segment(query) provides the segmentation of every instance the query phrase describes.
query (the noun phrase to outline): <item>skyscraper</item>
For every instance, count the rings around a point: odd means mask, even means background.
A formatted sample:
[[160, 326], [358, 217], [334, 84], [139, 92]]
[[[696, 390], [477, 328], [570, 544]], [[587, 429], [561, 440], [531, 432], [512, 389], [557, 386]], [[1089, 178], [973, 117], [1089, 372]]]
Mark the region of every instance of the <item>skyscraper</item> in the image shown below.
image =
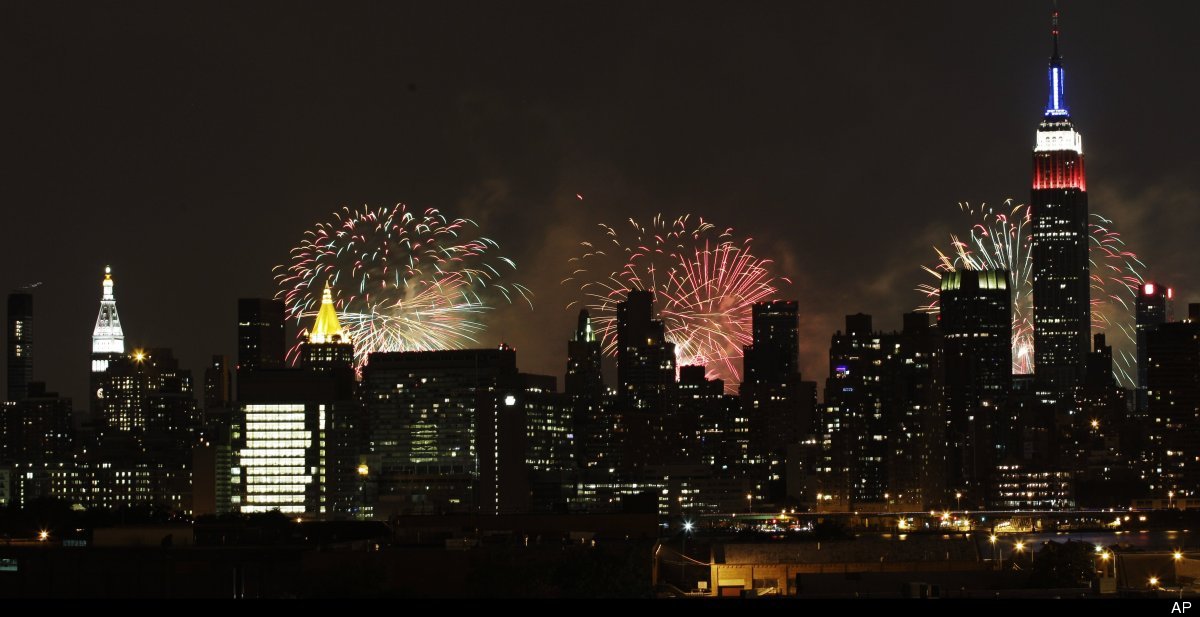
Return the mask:
[[115, 304], [114, 283], [111, 273], [111, 268], [106, 266], [104, 279], [102, 283], [102, 296], [101, 305], [92, 336], [91, 375], [89, 396], [91, 412], [94, 418], [101, 412], [101, 400], [103, 396], [102, 381], [109, 363], [123, 357], [125, 351], [123, 331]]
[[888, 471], [886, 464], [889, 450], [887, 416], [893, 409], [890, 402], [893, 353], [898, 346], [895, 335], [873, 332], [871, 315], [860, 314], [846, 316], [846, 331], [834, 334], [831, 340], [829, 356], [830, 376], [826, 382], [825, 402], [838, 424], [834, 437], [837, 472], [822, 488], [821, 493], [836, 495], [848, 505], [864, 502], [882, 502], [888, 489]]
[[564, 381], [566, 396], [570, 398], [573, 412], [574, 431], [578, 464], [584, 468], [605, 469], [612, 456], [612, 425], [611, 410], [605, 401], [602, 368], [602, 347], [592, 328], [590, 316], [586, 310], [581, 310], [573, 337], [568, 342], [568, 362]]
[[1147, 407], [1146, 392], [1146, 380], [1148, 367], [1147, 354], [1147, 334], [1169, 320], [1169, 302], [1173, 297], [1173, 290], [1163, 285], [1152, 282], [1144, 282], [1139, 289], [1136, 301], [1136, 315], [1137, 359], [1138, 363], [1137, 372], [1136, 410], [1143, 413]]
[[1033, 280], [1035, 373], [1039, 391], [1061, 401], [1074, 387], [1082, 384], [1089, 347], [1090, 319], [1088, 208], [1081, 136], [1072, 123], [1064, 98], [1064, 72], [1058, 47], [1059, 37], [1058, 12], [1056, 8], [1052, 22], [1053, 53], [1049, 66], [1050, 95], [1044, 117], [1037, 130], [1033, 161], [1031, 212], [1033, 228], [1032, 257]]
[[613, 427], [616, 463], [614, 467], [626, 474], [641, 469], [653, 462], [656, 453], [665, 449], [664, 423], [676, 377], [675, 344], [666, 341], [664, 323], [653, 318], [654, 294], [644, 290], [631, 290], [617, 308], [617, 330], [618, 396], [613, 405]]
[[104, 394], [99, 418], [101, 430], [106, 433], [155, 431], [177, 435], [191, 430], [196, 419], [191, 371], [180, 368], [170, 349], [137, 350], [129, 355], [110, 361], [100, 381]]
[[664, 326], [661, 321], [653, 319], [654, 293], [643, 290], [630, 290], [624, 301], [618, 304], [617, 317], [618, 372], [619, 394], [635, 408], [644, 409], [660, 402], [667, 389], [675, 380], [675, 344], [666, 341]]
[[888, 451], [888, 491], [884, 496], [889, 509], [911, 509], [944, 504], [947, 491], [947, 460], [946, 416], [943, 395], [945, 372], [944, 340], [941, 331], [931, 325], [929, 313], [914, 312], [903, 315], [903, 328], [899, 336], [890, 368], [890, 380], [894, 383], [892, 409], [886, 411]]
[[[198, 417], [191, 372], [181, 368], [169, 349], [138, 349], [127, 355], [117, 355], [109, 361], [99, 380], [99, 409], [93, 418], [97, 430], [96, 441], [76, 453], [74, 465], [81, 478], [77, 486], [84, 495], [82, 503], [86, 505], [110, 505], [124, 501], [160, 504], [178, 508], [190, 500], [192, 451]], [[67, 499], [78, 499], [70, 493], [76, 488], [68, 488]]]
[[811, 451], [821, 508], [845, 508], [864, 503], [885, 504], [887, 508], [922, 509], [927, 505], [941, 505], [944, 486], [945, 417], [941, 407], [942, 361], [941, 336], [923, 312], [903, 315], [903, 332], [873, 332], [871, 315], [859, 314], [846, 316], [846, 332], [837, 332], [830, 341], [830, 374], [825, 387], [825, 409], [821, 411], [820, 432], [810, 444], [826, 452]]
[[204, 378], [204, 388], [203, 399], [205, 411], [226, 409], [232, 399], [232, 376], [226, 355], [213, 355], [211, 365], [205, 369]]
[[232, 405], [233, 399], [233, 372], [225, 355], [214, 355], [204, 374], [203, 412], [197, 437], [197, 445], [193, 452], [193, 513], [198, 516], [204, 514], [224, 514], [232, 508], [230, 472], [234, 464], [232, 453], [231, 432], [234, 416]]
[[22, 290], [8, 295], [7, 316], [7, 379], [7, 401], [21, 401], [27, 394], [27, 388], [32, 379], [33, 357], [32, 323], [33, 315], [33, 298], [30, 292]]
[[380, 506], [400, 514], [474, 511], [475, 491], [479, 470], [477, 439], [481, 415], [508, 406], [505, 390], [517, 382], [516, 351], [507, 346], [489, 349], [445, 350], [421, 352], [373, 353], [363, 370], [361, 392], [371, 427], [371, 454], [378, 484]]
[[260, 368], [279, 368], [284, 366], [285, 356], [284, 333], [285, 308], [283, 303], [277, 300], [253, 298], [240, 298], [238, 302], [238, 342], [237, 371], [256, 370]]
[[798, 303], [793, 300], [777, 300], [755, 303], [752, 309], [752, 344], [744, 348], [744, 378], [739, 390], [744, 415], [750, 419], [752, 456], [760, 460], [771, 452], [780, 457], [788, 445], [797, 444], [814, 429], [815, 382], [802, 382], [797, 366], [799, 350], [798, 321]]
[[1140, 432], [1148, 427], [1144, 420], [1129, 421], [1127, 391], [1118, 385], [1113, 373], [1113, 348], [1107, 344], [1104, 332], [1093, 336], [1093, 351], [1089, 354], [1086, 379], [1078, 400], [1078, 411], [1087, 422], [1076, 424], [1074, 429], [1059, 439], [1058, 448], [1061, 457], [1068, 457], [1063, 466], [1074, 473], [1078, 505], [1088, 507], [1111, 507], [1126, 504], [1139, 495], [1133, 468], [1140, 466]]
[[1010, 279], [1006, 271], [955, 270], [942, 277], [940, 295], [941, 309], [939, 326], [943, 333], [945, 354], [945, 399], [949, 424], [948, 440], [950, 465], [948, 483], [955, 491], [970, 491], [976, 499], [984, 498], [991, 473], [1016, 438], [1009, 431], [1012, 427], [1000, 417], [1012, 385], [1012, 307]]
[[755, 303], [752, 308], [752, 344], [744, 349], [744, 382], [764, 382], [777, 379], [796, 372], [799, 352], [798, 321], [798, 303], [793, 300], [776, 300]]
[[1149, 478], [1153, 491], [1159, 496], [1172, 489], [1178, 497], [1195, 496], [1200, 486], [1200, 432], [1196, 428], [1200, 418], [1200, 322], [1189, 321], [1164, 323], [1147, 333], [1147, 370], [1148, 422], [1152, 422], [1151, 450], [1157, 473]]
[[572, 395], [588, 394], [597, 396], [603, 393], [603, 381], [601, 360], [602, 356], [601, 344], [592, 328], [590, 316], [587, 310], [581, 310], [578, 317], [577, 327], [572, 338], [568, 343], [568, 364], [564, 383], [566, 393]]
[[565, 511], [573, 483], [570, 475], [574, 468], [574, 447], [571, 430], [571, 405], [567, 396], [557, 393], [555, 377], [521, 373], [515, 381], [500, 385], [494, 396], [479, 396], [476, 413], [475, 450], [478, 460], [478, 512], [499, 514], [532, 512]]
[[680, 367], [680, 378], [675, 397], [664, 426], [664, 433], [672, 442], [673, 453], [677, 460], [692, 463], [700, 462], [715, 469], [728, 470], [738, 466], [748, 458], [749, 434], [745, 423], [737, 423], [739, 398], [725, 394], [723, 381], [716, 379], [707, 379], [705, 366], [694, 365]]
[[72, 412], [72, 402], [70, 398], [59, 397], [56, 393], [46, 391], [45, 383], [39, 382], [29, 382], [25, 398], [18, 401], [9, 401], [0, 406], [0, 461], [41, 462], [60, 460], [69, 456], [73, 437]]
[[[344, 517], [362, 508], [360, 466], [365, 449], [365, 427], [361, 404], [354, 396], [353, 346], [344, 338], [327, 287], [322, 307], [307, 341], [301, 345], [301, 357], [305, 360], [301, 368], [268, 368], [259, 363], [256, 368], [239, 372], [239, 401], [231, 436], [237, 464], [232, 473], [236, 491], [233, 505], [243, 513], [265, 512], [278, 509], [285, 514], [324, 518]], [[251, 346], [247, 356], [257, 362], [259, 346]], [[272, 305], [253, 301], [247, 304], [254, 308]], [[250, 332], [262, 332], [251, 319]]]

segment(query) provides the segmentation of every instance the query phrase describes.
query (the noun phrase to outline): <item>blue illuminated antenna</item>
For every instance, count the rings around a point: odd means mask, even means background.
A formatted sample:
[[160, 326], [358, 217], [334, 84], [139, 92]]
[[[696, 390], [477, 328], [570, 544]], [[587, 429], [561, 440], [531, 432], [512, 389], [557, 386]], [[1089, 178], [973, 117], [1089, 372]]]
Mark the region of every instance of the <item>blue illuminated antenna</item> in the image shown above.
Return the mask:
[[1068, 116], [1068, 111], [1065, 104], [1064, 87], [1065, 76], [1059, 51], [1059, 12], [1056, 1], [1052, 14], [1052, 30], [1053, 54], [1049, 65], [1050, 92], [1046, 114], [1048, 116]]

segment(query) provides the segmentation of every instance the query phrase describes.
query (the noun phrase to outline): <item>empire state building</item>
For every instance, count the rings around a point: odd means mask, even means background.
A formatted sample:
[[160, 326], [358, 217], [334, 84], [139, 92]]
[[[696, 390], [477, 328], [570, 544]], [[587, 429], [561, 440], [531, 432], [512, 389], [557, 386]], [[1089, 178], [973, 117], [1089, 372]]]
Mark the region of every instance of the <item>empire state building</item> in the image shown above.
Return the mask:
[[1060, 400], [1083, 380], [1089, 347], [1090, 319], [1090, 297], [1088, 207], [1081, 137], [1072, 122], [1065, 101], [1065, 75], [1059, 51], [1059, 14], [1055, 9], [1052, 21], [1053, 54], [1049, 64], [1049, 97], [1044, 117], [1037, 131], [1033, 159], [1031, 210], [1033, 233], [1032, 248], [1035, 380], [1038, 391]]

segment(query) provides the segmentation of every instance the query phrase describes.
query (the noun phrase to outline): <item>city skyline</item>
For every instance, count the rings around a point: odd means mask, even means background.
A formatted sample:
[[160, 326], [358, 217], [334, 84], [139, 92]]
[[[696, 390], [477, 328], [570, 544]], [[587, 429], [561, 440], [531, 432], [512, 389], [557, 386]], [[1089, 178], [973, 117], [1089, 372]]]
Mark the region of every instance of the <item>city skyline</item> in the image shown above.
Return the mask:
[[54, 12], [35, 5], [0, 7], [0, 54], [14, 46], [6, 187], [15, 212], [6, 319], [6, 398], [0, 403], [0, 596], [109, 597], [1170, 598], [1200, 595], [1200, 557], [1188, 532], [1200, 521], [1200, 273], [1188, 251], [1200, 226], [1200, 162], [1187, 116], [1200, 85], [1186, 77], [1196, 44], [1182, 26], [1197, 8], [1129, 11], [1046, 2], [920, 5], [608, 5], [570, 3], [210, 7], [131, 5]]
[[[34, 282], [39, 336], [34, 378], [81, 402], [86, 388], [86, 335], [94, 319], [97, 272], [113, 265], [129, 347], [173, 347], [183, 366], [199, 371], [213, 353], [232, 354], [237, 340], [223, 328], [236, 313], [235, 298], [273, 296], [272, 266], [284, 263], [302, 231], [343, 206], [387, 207], [400, 202], [478, 219], [518, 263], [518, 277], [533, 290], [534, 309], [519, 303], [494, 309], [478, 346], [512, 345], [520, 351], [525, 371], [561, 375], [560, 340], [571, 332], [576, 311], [564, 309], [571, 291], [557, 282], [570, 271], [565, 258], [596, 223], [691, 213], [755, 239], [756, 255], [776, 260], [776, 274], [793, 278], [775, 297], [800, 300], [800, 371], [810, 379], [825, 378], [825, 342], [846, 313], [871, 312], [882, 330], [900, 329], [896, 316], [920, 303], [915, 287], [931, 246], [957, 230], [956, 202], [1027, 202], [1028, 170], [1020, 158], [1028, 155], [1045, 90], [1047, 6], [1029, 5], [963, 9], [941, 4], [890, 17], [925, 21], [924, 38], [905, 39], [884, 27], [893, 8], [848, 9], [845, 16], [814, 6], [807, 16], [782, 7], [734, 16], [736, 27], [718, 24], [713, 11], [700, 6], [687, 16], [688, 32], [665, 30], [680, 47], [650, 41], [649, 32], [636, 32], [632, 40], [653, 51], [649, 71], [707, 49], [713, 53], [681, 69], [676, 90], [631, 68], [631, 57], [592, 56], [583, 42], [570, 43], [566, 55], [606, 78], [503, 83], [500, 76], [546, 75], [533, 59], [542, 46], [513, 47], [495, 73], [440, 78], [435, 66], [458, 67], [476, 57], [462, 45], [431, 46], [447, 53], [423, 55], [379, 29], [368, 36], [375, 49], [347, 49], [348, 56], [377, 58], [356, 76], [407, 103], [370, 111], [372, 120], [392, 114], [392, 124], [298, 131], [294, 137], [311, 145], [365, 138], [375, 147], [338, 158], [337, 173], [304, 173], [285, 187], [277, 182], [297, 169], [294, 157], [273, 170], [274, 187], [303, 194], [248, 203], [242, 195], [218, 199], [207, 186], [177, 198], [191, 208], [165, 210], [136, 195], [138, 173], [113, 173], [94, 185], [129, 194], [76, 202], [105, 204], [106, 216], [85, 210], [58, 230], [82, 250], [57, 254], [31, 248], [32, 235], [14, 240], [14, 263], [0, 279], [10, 289]], [[1089, 138], [1092, 208], [1111, 217], [1149, 265], [1146, 276], [1178, 289], [1177, 306], [1200, 298], [1177, 228], [1153, 221], [1161, 214], [1192, 217], [1186, 173], [1197, 166], [1196, 155], [1167, 143], [1154, 125], [1164, 113], [1135, 115], [1145, 130], [1133, 135], [1117, 118], [1135, 108], [1112, 89], [1135, 72], [1150, 93], [1196, 86], [1166, 78], [1185, 38], [1169, 36], [1172, 25], [1145, 13], [1067, 5], [1062, 42], [1076, 122]], [[861, 135], [854, 156], [880, 183], [850, 182], [851, 191], [796, 174], [833, 169], [847, 174], [847, 140], [831, 138], [812, 120], [838, 99], [827, 92], [888, 85], [911, 106], [928, 97], [951, 103], [937, 114], [953, 131], [897, 117], [867, 97], [849, 97], [836, 106], [879, 132]], [[204, 87], [224, 84], [230, 94], [252, 91], [178, 45], [164, 57], [181, 62], [175, 78], [198, 96], [193, 106], [142, 109], [145, 123], [167, 128], [193, 126], [198, 118], [240, 118], [297, 85], [282, 79], [259, 100], [240, 107]], [[647, 135], [587, 141], [581, 95], [605, 84], [639, 86], [657, 99], [681, 103], [698, 90], [711, 96], [694, 100], [682, 119], [662, 120], [660, 107], [615, 106], [635, 121], [664, 120]], [[113, 138], [119, 161], [144, 160], [151, 150], [170, 160], [204, 164], [214, 179], [225, 177], [252, 149], [215, 156], [231, 145], [118, 130]], [[410, 134], [417, 144], [440, 144], [439, 160], [458, 160], [451, 140], [422, 134], [410, 123], [435, 112], [477, 148], [473, 164], [447, 169], [427, 183], [416, 175], [434, 162], [413, 161], [417, 154], [387, 154]], [[877, 54], [890, 42], [899, 55], [882, 65], [918, 58], [934, 61], [904, 84], [852, 78], [827, 66]], [[30, 200], [40, 150], [7, 166], [32, 171], [9, 183], [13, 201], [28, 203], [30, 225], [47, 226], [52, 194], [69, 195], [84, 187], [64, 180]], [[531, 10], [513, 26], [557, 34], [564, 20], [583, 38], [601, 36], [605, 21], [576, 23], [566, 12]], [[844, 54], [828, 64], [798, 52], [825, 39], [794, 38], [763, 22], [768, 14], [816, 29]], [[921, 161], [968, 137], [981, 162], [952, 177]], [[114, 59], [109, 77], [126, 78], [156, 65], [119, 45], [98, 48]], [[523, 120], [543, 129], [540, 141], [496, 134], [531, 95], [539, 103]], [[726, 48], [706, 46], [699, 33], [728, 29], [744, 37], [746, 23], [762, 28], [764, 40]], [[534, 158], [556, 146], [565, 161], [551, 173], [501, 161], [512, 148]], [[110, 121], [76, 127], [81, 158], [98, 131], [133, 127], [134, 110], [122, 110]], [[33, 57], [75, 77], [89, 62], [67, 45]], [[113, 104], [159, 84], [115, 80], [92, 89]], [[127, 15], [118, 27], [90, 29], [87, 37], [147, 36], [144, 18]], [[49, 80], [8, 104], [18, 111], [68, 84]], [[300, 105], [296, 113], [329, 113], [356, 105], [331, 97]], [[764, 118], [727, 125], [716, 122], [765, 99]], [[267, 31], [290, 43], [314, 15], [291, 15], [289, 26]], [[283, 62], [264, 49], [249, 46], [221, 58]], [[493, 115], [472, 106], [470, 92], [481, 87], [500, 104]], [[660, 163], [614, 154], [639, 144], [663, 156]], [[690, 114], [713, 118], [710, 132], [681, 133]], [[82, 177], [97, 172], [77, 158], [52, 168]], [[432, 25], [423, 37], [452, 27], [437, 16], [414, 15], [412, 22]], [[772, 70], [814, 74], [803, 86], [773, 77]], [[414, 76], [384, 88], [375, 78], [407, 70]], [[45, 119], [71, 111], [61, 103], [31, 110]], [[240, 178], [246, 194], [267, 191], [271, 182]], [[203, 22], [179, 27], [192, 35], [229, 26]], [[1186, 94], [1156, 96], [1156, 110], [1190, 99]], [[458, 102], [455, 113], [421, 100], [422, 96]], [[777, 167], [821, 152], [833, 153], [787, 170]], [[854, 248], [827, 245], [838, 234], [854, 237]], [[696, 173], [702, 151], [719, 172]], [[740, 146], [745, 162], [735, 163], [721, 144]], [[744, 68], [748, 73], [724, 86], [707, 78], [733, 75]], [[200, 168], [187, 167], [175, 179], [196, 182]], [[1125, 25], [1122, 37], [1104, 37], [1117, 18]], [[407, 158], [408, 166], [384, 169], [388, 157]], [[323, 65], [314, 59], [293, 69], [305, 74]], [[1009, 88], [1003, 98], [981, 97], [998, 85]], [[944, 67], [961, 87], [933, 78]], [[67, 31], [82, 27], [75, 16], [59, 24]], [[40, 10], [16, 7], [34, 24]], [[975, 78], [988, 86], [964, 96]], [[592, 156], [608, 159], [591, 168], [581, 162]], [[747, 192], [732, 189], [747, 182], [762, 185]], [[17, 127], [16, 144], [34, 137]], [[376, 57], [392, 51], [396, 68]], [[1187, 135], [1172, 127], [1169, 134], [1185, 144]], [[667, 18], [650, 8], [647, 23]], [[334, 47], [349, 39], [325, 33]], [[331, 85], [353, 80], [324, 74]], [[898, 143], [912, 156], [898, 160]], [[192, 110], [171, 118], [165, 109]], [[856, 226], [868, 216], [881, 224]], [[188, 154], [188, 144], [209, 147]], [[465, 29], [485, 40], [487, 31]], [[1159, 35], [1139, 28], [1152, 23]]]

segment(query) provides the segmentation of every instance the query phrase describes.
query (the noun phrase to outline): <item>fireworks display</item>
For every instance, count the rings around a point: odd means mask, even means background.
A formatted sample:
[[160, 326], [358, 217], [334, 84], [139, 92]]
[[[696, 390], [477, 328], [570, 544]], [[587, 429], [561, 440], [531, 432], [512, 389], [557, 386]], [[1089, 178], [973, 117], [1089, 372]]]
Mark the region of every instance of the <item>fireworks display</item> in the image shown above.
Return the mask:
[[620, 229], [602, 224], [603, 239], [582, 242], [583, 255], [571, 258], [572, 275], [561, 283], [577, 284], [584, 299], [570, 303], [567, 309], [580, 304], [588, 309], [606, 355], [617, 355], [617, 307], [631, 289], [654, 292], [656, 317], [663, 321], [667, 340], [675, 344], [677, 366], [705, 364], [709, 378], [723, 378], [727, 390], [733, 391], [741, 380], [743, 347], [752, 342], [752, 305], [775, 296], [777, 281], [791, 282], [770, 272], [771, 261], [755, 257], [751, 252], [751, 239], [737, 240], [731, 228], [721, 231], [701, 218], [692, 223], [690, 215], [670, 221], [657, 215], [648, 227], [632, 219]]
[[[1013, 299], [1013, 373], [1028, 374], [1034, 371], [1032, 273], [1032, 225], [1029, 207], [1023, 204], [1014, 205], [1010, 199], [1000, 211], [985, 205], [975, 209], [967, 204], [960, 204], [961, 210], [976, 222], [966, 238], [951, 234], [949, 251], [935, 248], [938, 256], [937, 264], [923, 268], [939, 280], [943, 273], [959, 268], [975, 270], [1004, 269], [1009, 271], [1014, 282]], [[1109, 219], [1093, 212], [1089, 220], [1092, 329], [1109, 333], [1109, 343], [1114, 349], [1114, 376], [1124, 388], [1136, 385], [1136, 356], [1135, 303], [1137, 291], [1143, 279], [1139, 271], [1145, 266], [1125, 245]], [[917, 289], [926, 296], [927, 303], [919, 309], [935, 313], [939, 310], [940, 284], [919, 284]]]
[[[458, 349], [477, 344], [476, 336], [485, 329], [480, 315], [490, 310], [489, 300], [498, 297], [512, 303], [517, 297], [529, 303], [531, 294], [523, 285], [504, 282], [504, 275], [515, 270], [515, 262], [497, 254], [497, 242], [477, 235], [478, 225], [467, 219], [449, 219], [432, 207], [417, 215], [402, 204], [387, 208], [342, 209], [331, 222], [318, 223], [291, 252], [290, 264], [276, 266], [277, 298], [284, 301], [288, 317], [303, 326], [319, 309], [324, 284], [330, 284], [341, 325], [355, 346], [356, 362], [361, 368], [370, 352]], [[288, 359], [294, 359], [298, 348], [293, 346]], [[301, 340], [308, 333], [301, 329]]]

